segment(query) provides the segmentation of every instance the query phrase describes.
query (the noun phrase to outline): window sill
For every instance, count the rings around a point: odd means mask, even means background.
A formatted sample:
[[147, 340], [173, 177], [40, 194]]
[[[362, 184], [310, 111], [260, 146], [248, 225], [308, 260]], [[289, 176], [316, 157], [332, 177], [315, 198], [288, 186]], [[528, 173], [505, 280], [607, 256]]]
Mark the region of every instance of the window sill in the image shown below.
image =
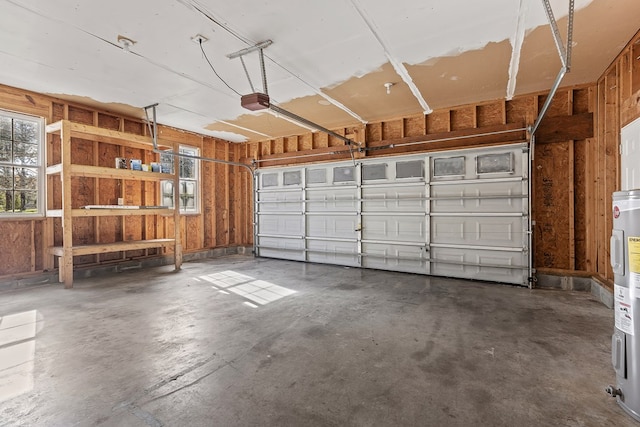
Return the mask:
[[39, 221], [47, 219], [46, 215], [40, 214], [34, 214], [30, 215], [20, 214], [14, 214], [4, 215], [0, 214], [0, 221], [21, 221], [30, 220]]

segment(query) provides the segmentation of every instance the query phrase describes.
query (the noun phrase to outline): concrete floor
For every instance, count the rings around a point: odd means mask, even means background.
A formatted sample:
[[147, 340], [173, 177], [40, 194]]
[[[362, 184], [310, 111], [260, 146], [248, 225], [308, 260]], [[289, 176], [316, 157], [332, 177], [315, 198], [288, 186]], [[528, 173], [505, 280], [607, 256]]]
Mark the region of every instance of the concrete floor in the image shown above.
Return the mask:
[[613, 326], [613, 313], [586, 293], [529, 289], [413, 275], [234, 256], [185, 264], [182, 271], [174, 274], [169, 267], [132, 271], [111, 276], [77, 281], [73, 290], [50, 286], [0, 293], [0, 396], [0, 425], [51, 426], [371, 426], [570, 426], [637, 425], [602, 390], [615, 379], [610, 360], [610, 337]]

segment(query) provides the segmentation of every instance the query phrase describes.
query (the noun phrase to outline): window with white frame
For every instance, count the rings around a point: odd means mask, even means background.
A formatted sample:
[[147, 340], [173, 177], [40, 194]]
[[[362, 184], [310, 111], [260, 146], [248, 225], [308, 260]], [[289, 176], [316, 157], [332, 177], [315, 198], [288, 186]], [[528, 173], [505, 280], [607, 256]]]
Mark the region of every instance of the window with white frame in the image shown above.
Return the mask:
[[44, 212], [44, 178], [43, 167], [44, 137], [44, 119], [32, 116], [0, 110], [0, 217], [33, 216], [41, 216]]
[[[200, 161], [196, 158], [191, 158], [187, 156], [199, 157], [200, 153], [197, 147], [186, 146], [180, 145], [179, 152], [185, 156], [179, 156], [179, 195], [180, 201], [179, 206], [181, 211], [185, 213], [199, 213], [199, 165]], [[161, 197], [162, 205], [170, 208], [174, 208], [174, 191], [173, 187], [174, 183], [172, 180], [164, 180], [160, 182]], [[174, 173], [174, 157], [172, 152], [166, 152], [166, 154], [161, 154], [160, 162], [162, 172]]]

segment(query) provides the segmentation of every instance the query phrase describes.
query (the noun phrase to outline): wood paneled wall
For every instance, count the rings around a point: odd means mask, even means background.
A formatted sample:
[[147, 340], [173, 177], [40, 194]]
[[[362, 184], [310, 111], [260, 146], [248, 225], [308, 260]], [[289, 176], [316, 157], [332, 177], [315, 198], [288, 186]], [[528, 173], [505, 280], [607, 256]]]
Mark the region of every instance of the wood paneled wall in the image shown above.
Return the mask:
[[586, 225], [590, 241], [588, 247], [593, 264], [590, 266], [610, 284], [613, 280], [613, 274], [610, 266], [609, 239], [612, 227], [612, 193], [620, 189], [620, 129], [640, 117], [640, 32], [638, 32], [604, 73], [597, 83], [597, 111], [596, 120], [597, 136], [590, 150], [587, 154], [592, 166], [588, 175], [588, 195], [587, 206], [594, 211], [594, 219]]
[[[181, 222], [184, 252], [190, 252], [219, 247], [252, 244], [252, 179], [247, 169], [208, 162], [201, 162], [201, 213], [196, 215], [182, 215]], [[44, 250], [48, 245], [62, 243], [61, 219], [41, 218], [13, 220], [4, 217], [0, 222], [0, 235], [4, 237], [4, 243], [0, 248], [0, 278], [39, 272], [51, 267]], [[147, 128], [141, 120], [116, 114], [22, 90], [0, 85], [0, 109], [36, 115], [45, 118], [48, 124], [64, 118], [81, 123], [143, 135], [147, 135]], [[133, 216], [129, 217], [105, 217], [75, 218], [74, 223], [74, 244], [160, 238], [171, 234], [174, 226], [173, 217]], [[146, 205], [160, 205], [158, 185], [151, 182], [125, 181], [106, 179], [73, 179], [73, 206], [78, 207], [89, 204], [116, 204], [119, 197], [124, 197], [125, 204]], [[162, 141], [199, 147], [203, 156], [230, 161], [248, 157], [249, 145], [236, 144], [159, 125], [159, 137]], [[158, 155], [149, 150], [143, 150], [92, 141], [74, 139], [73, 163], [114, 167], [114, 157], [138, 158], [147, 163], [157, 160]], [[126, 261], [130, 259], [157, 256], [157, 249], [83, 256], [74, 258], [74, 265], [83, 266]], [[47, 179], [47, 197], [50, 208], [59, 208], [61, 185], [56, 176]], [[53, 141], [58, 136], [47, 136], [47, 164], [58, 163], [60, 154], [59, 145]], [[53, 236], [53, 242], [47, 242], [47, 235]]]

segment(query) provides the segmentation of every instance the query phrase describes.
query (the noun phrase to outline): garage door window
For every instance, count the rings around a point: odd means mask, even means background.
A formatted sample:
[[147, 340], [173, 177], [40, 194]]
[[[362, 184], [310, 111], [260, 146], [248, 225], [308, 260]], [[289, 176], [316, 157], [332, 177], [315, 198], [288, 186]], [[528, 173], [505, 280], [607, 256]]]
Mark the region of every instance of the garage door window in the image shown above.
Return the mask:
[[477, 174], [508, 173], [514, 173], [513, 162], [513, 158], [512, 153], [508, 152], [507, 153], [503, 153], [480, 155], [476, 157], [476, 168]]
[[433, 161], [434, 166], [433, 171], [434, 177], [453, 176], [461, 176], [465, 175], [465, 157], [453, 157], [451, 158], [435, 158]]
[[283, 173], [283, 177], [284, 185], [287, 186], [296, 185], [300, 185], [301, 183], [301, 171], [288, 171], [290, 172], [285, 172]]
[[346, 183], [355, 181], [355, 167], [334, 167], [333, 170], [333, 183]]
[[312, 170], [308, 170], [307, 182], [310, 184], [321, 184], [326, 183], [326, 170], [324, 169], [310, 169]]
[[363, 181], [386, 179], [386, 172], [387, 164], [381, 164], [363, 165]]
[[278, 186], [278, 174], [276, 173], [271, 173], [267, 174], [263, 174], [262, 177], [262, 187], [274, 187]]
[[421, 159], [417, 161], [412, 161], [400, 162], [396, 163], [396, 178], [424, 178], [424, 163]]
[[43, 216], [43, 195], [44, 181], [42, 168], [44, 124], [44, 119], [0, 110], [0, 217]]

